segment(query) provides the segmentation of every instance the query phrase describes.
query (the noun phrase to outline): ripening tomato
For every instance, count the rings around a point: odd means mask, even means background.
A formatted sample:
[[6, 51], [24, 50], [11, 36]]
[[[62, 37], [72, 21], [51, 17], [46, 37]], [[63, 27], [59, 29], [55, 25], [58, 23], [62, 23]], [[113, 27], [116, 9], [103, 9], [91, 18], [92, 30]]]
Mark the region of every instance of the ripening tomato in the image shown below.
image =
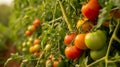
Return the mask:
[[85, 39], [85, 43], [88, 48], [93, 50], [97, 50], [100, 49], [106, 45], [106, 40], [107, 38], [105, 32], [101, 30], [96, 30], [98, 31], [88, 33], [87, 35], [86, 33]]
[[35, 45], [40, 43], [40, 39], [35, 39], [34, 41], [34, 45]]
[[29, 49], [30, 54], [31, 53], [34, 53], [35, 51], [34, 46], [31, 46]]
[[87, 34], [78, 34], [75, 38], [74, 45], [78, 48], [82, 50], [86, 50], [87, 48], [87, 47], [84, 40], [86, 35]]
[[74, 46], [67, 46], [65, 49], [65, 53], [66, 57], [70, 59], [74, 59], [78, 58], [82, 55], [83, 51]]
[[51, 59], [47, 59], [49, 60], [46, 60], [45, 66], [46, 65], [45, 67], [52, 67], [53, 65], [53, 63]]
[[66, 45], [70, 44], [73, 40], [75, 36], [75, 33], [71, 33], [71, 34], [65, 36], [64, 41], [64, 42]]
[[36, 27], [40, 26], [40, 21], [41, 20], [37, 19], [33, 21], [33, 25], [37, 26]]
[[59, 61], [57, 60], [53, 60], [53, 67], [58, 67], [58, 65]]
[[78, 20], [77, 25], [77, 27], [76, 25], [77, 29], [81, 27], [83, 31], [87, 32], [91, 30], [92, 26], [89, 24], [92, 22], [88, 22], [86, 18], [85, 18]]
[[99, 10], [102, 8], [100, 4], [97, 0], [89, 0], [89, 2], [85, 5], [83, 5], [81, 11], [84, 16], [90, 20], [93, 21], [97, 18], [99, 14]]
[[26, 32], [26, 36], [31, 36], [32, 34], [32, 32], [28, 30]]
[[38, 57], [38, 55], [39, 57], [42, 52], [43, 51], [37, 51], [39, 52], [35, 52], [34, 55]]
[[33, 31], [37, 30], [36, 29], [36, 26], [34, 25], [30, 25], [28, 28], [28, 30]]
[[120, 18], [120, 10], [112, 10], [110, 13], [110, 15], [116, 18]]
[[35, 52], [39, 51], [41, 46], [39, 44], [35, 44], [37, 45], [34, 45], [34, 48]]

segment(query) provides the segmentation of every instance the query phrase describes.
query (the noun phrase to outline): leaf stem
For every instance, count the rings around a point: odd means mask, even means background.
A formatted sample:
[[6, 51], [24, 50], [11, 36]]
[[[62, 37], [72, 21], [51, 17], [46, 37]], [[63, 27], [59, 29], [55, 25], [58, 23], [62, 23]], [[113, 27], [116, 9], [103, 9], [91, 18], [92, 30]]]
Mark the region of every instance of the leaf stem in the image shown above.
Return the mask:
[[60, 0], [58, 0], [59, 4], [60, 5], [63, 16], [68, 26], [69, 31], [73, 31], [72, 26], [65, 12], [65, 10]]

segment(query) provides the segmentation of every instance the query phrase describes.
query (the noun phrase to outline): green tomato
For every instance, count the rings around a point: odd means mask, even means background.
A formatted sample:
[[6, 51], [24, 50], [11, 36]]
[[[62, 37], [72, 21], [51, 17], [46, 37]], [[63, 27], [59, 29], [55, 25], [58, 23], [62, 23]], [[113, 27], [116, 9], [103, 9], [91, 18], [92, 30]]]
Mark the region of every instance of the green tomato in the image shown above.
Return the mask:
[[51, 49], [51, 45], [49, 44], [48, 43], [45, 47], [45, 50], [48, 51]]
[[23, 42], [22, 45], [22, 47], [25, 47], [27, 45], [26, 42]]
[[104, 48], [97, 50], [91, 50], [90, 53], [90, 57], [94, 60], [100, 59], [101, 58], [105, 56], [107, 51], [107, 46], [104, 47]]
[[107, 39], [105, 33], [103, 31], [99, 30], [95, 31], [97, 32], [92, 32], [88, 33], [85, 37], [85, 43], [88, 48], [93, 50], [97, 50], [100, 49], [105, 46], [106, 40]]
[[57, 67], [66, 67], [66, 64], [64, 60], [63, 60], [59, 62]]

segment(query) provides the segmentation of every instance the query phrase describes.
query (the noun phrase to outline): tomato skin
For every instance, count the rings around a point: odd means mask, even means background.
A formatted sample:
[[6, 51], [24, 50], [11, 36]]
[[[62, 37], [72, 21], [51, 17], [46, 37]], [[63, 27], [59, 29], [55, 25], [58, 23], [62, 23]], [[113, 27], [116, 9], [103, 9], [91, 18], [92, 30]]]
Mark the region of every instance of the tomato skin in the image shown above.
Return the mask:
[[58, 60], [54, 60], [53, 63], [53, 67], [58, 67], [59, 60], [58, 62]]
[[35, 51], [34, 46], [31, 46], [29, 49], [30, 54], [31, 53], [34, 53]]
[[64, 60], [63, 60], [59, 61], [59, 62], [57, 67], [66, 67], [66, 64]]
[[40, 50], [40, 46], [41, 45], [38, 44], [34, 45], [34, 49], [36, 53], [38, 51]]
[[40, 43], [40, 39], [35, 39], [34, 41], [34, 45], [35, 45]]
[[90, 31], [92, 27], [90, 24], [92, 22], [87, 22], [87, 19], [85, 18], [78, 20], [77, 24], [76, 28], [77, 26], [77, 30], [82, 24], [82, 30], [86, 32]]
[[92, 50], [90, 51], [90, 55], [93, 60], [96, 60], [101, 58], [105, 56], [107, 51], [107, 47], [105, 46], [104, 48], [97, 50]]
[[40, 26], [40, 21], [41, 20], [37, 19], [33, 21], [33, 25], [37, 26], [36, 27]]
[[34, 25], [32, 25], [28, 27], [28, 30], [33, 31], [37, 30], [36, 29], [36, 26]]
[[51, 59], [46, 60], [46, 64], [45, 62], [46, 66], [47, 67], [52, 67], [53, 65], [53, 63]]
[[64, 41], [65, 44], [67, 45], [71, 43], [75, 36], [75, 33], [71, 33], [71, 34], [65, 36]]
[[97, 0], [89, 0], [89, 2], [85, 5], [83, 5], [81, 11], [84, 16], [92, 21], [93, 21], [97, 18], [99, 14], [99, 10], [102, 8]]
[[106, 40], [107, 39], [105, 33], [101, 30], [96, 30], [98, 31], [88, 33], [87, 35], [86, 33], [85, 39], [85, 43], [88, 48], [93, 50], [97, 50], [100, 49], [105, 46]]
[[50, 51], [51, 47], [50, 43], [49, 45], [48, 43], [45, 47], [46, 52], [47, 51]]
[[32, 32], [28, 30], [26, 32], [26, 36], [31, 36], [32, 34]]
[[84, 40], [86, 35], [87, 34], [78, 34], [75, 39], [74, 44], [76, 47], [82, 50], [84, 50], [88, 49], [86, 45]]
[[74, 46], [67, 46], [65, 49], [65, 53], [66, 57], [70, 59], [74, 59], [78, 58], [82, 55], [83, 51]]

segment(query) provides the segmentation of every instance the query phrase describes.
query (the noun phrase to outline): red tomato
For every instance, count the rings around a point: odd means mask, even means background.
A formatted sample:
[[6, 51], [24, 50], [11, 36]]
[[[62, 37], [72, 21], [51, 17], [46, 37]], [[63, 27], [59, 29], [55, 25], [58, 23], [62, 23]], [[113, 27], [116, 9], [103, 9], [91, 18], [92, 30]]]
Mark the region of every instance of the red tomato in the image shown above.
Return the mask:
[[26, 36], [31, 36], [32, 34], [32, 32], [28, 30], [26, 32]]
[[75, 37], [75, 33], [71, 33], [71, 34], [65, 36], [64, 41], [65, 44], [70, 44], [74, 38]]
[[35, 39], [34, 41], [34, 45], [35, 45], [40, 43], [40, 39]]
[[37, 26], [36, 27], [40, 26], [40, 21], [41, 20], [38, 19], [34, 20], [33, 25]]
[[70, 59], [74, 59], [78, 58], [82, 55], [83, 51], [74, 46], [67, 46], [65, 49], [65, 53], [66, 57]]
[[82, 50], [86, 50], [87, 48], [87, 47], [84, 40], [86, 35], [87, 34], [78, 34], [75, 39], [74, 44], [76, 47]]
[[83, 5], [81, 11], [84, 16], [90, 20], [93, 21], [97, 18], [99, 14], [99, 9], [100, 11], [101, 7], [98, 1], [96, 0], [89, 0], [89, 2], [85, 5]]

